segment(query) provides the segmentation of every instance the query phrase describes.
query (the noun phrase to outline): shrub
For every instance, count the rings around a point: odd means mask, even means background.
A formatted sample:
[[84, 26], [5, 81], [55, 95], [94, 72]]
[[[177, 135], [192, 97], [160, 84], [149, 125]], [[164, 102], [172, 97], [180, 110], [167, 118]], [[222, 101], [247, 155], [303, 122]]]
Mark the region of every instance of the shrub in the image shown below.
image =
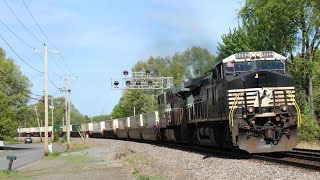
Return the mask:
[[309, 107], [307, 105], [304, 107], [304, 111], [302, 115], [302, 124], [299, 130], [299, 139], [305, 141], [314, 141], [320, 138], [320, 128], [318, 123], [316, 119], [311, 116]]

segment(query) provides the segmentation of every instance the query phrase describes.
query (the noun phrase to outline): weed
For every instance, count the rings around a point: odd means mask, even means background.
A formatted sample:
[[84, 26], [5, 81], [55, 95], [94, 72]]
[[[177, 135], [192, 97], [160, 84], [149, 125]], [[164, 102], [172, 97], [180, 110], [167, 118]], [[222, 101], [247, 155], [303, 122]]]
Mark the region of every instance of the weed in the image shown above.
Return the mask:
[[154, 176], [144, 175], [140, 175], [136, 178], [139, 180], [158, 180], [165, 179], [159, 176]]
[[76, 165], [87, 164], [93, 162], [95, 162], [95, 160], [94, 160], [88, 156], [86, 155], [73, 155], [69, 156], [66, 156], [66, 159], [69, 164]]
[[61, 152], [55, 151], [51, 152], [53, 153], [49, 153], [49, 157], [56, 157], [61, 155]]
[[141, 167], [139, 168], [134, 168], [134, 172], [133, 170], [132, 175], [137, 175], [141, 173], [142, 172], [142, 168]]
[[315, 141], [320, 138], [320, 128], [318, 123], [317, 120], [310, 115], [310, 111], [308, 107], [306, 106], [305, 105], [304, 112], [302, 115], [302, 125], [300, 129], [299, 130], [299, 136], [300, 140], [310, 142]]
[[86, 144], [80, 143], [70, 143], [70, 145], [68, 151], [68, 152], [72, 152], [84, 150], [89, 148], [90, 147]]
[[0, 170], [0, 178], [3, 177], [8, 177], [17, 173], [16, 171], [2, 170]]

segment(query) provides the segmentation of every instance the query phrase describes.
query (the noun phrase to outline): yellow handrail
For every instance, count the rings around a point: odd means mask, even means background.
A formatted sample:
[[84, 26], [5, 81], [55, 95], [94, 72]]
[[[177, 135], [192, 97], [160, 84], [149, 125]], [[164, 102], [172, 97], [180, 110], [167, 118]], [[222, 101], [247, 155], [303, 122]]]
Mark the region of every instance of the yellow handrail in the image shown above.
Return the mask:
[[291, 100], [295, 107], [297, 111], [297, 119], [298, 127], [300, 127], [302, 121], [301, 118], [301, 112], [299, 107], [294, 97], [293, 96], [292, 92], [291, 91], [287, 91], [291, 99]]
[[233, 122], [234, 124], [233, 119], [233, 114], [235, 109], [235, 105], [236, 106], [238, 102], [238, 98], [239, 98], [241, 93], [238, 93], [235, 98], [232, 105], [231, 110], [229, 112], [229, 125], [231, 125], [230, 129], [231, 128], [233, 128]]

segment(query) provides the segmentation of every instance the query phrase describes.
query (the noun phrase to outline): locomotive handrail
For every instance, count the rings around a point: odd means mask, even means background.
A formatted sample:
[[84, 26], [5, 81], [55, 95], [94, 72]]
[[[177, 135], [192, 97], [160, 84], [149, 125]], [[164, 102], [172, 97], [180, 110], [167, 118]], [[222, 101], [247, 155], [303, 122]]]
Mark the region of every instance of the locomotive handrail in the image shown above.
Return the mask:
[[297, 119], [298, 127], [300, 127], [301, 123], [301, 112], [299, 107], [292, 93], [293, 92], [287, 91], [289, 95], [291, 100], [295, 107], [297, 111]]
[[233, 128], [233, 122], [234, 124], [233, 119], [233, 114], [235, 109], [235, 105], [236, 106], [238, 102], [238, 98], [239, 98], [241, 93], [238, 93], [235, 98], [232, 105], [231, 109], [229, 113], [229, 125], [231, 125], [231, 128], [229, 129]]

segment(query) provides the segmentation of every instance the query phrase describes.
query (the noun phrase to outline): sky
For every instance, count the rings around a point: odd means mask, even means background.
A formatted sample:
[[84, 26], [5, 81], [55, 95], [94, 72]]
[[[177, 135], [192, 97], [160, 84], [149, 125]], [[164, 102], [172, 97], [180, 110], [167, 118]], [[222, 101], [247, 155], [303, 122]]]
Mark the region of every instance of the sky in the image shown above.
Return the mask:
[[[48, 59], [49, 63], [49, 78], [52, 83], [49, 82], [49, 94], [56, 97], [65, 95], [57, 88], [63, 88], [63, 77], [77, 77], [71, 84], [71, 101], [82, 114], [91, 116], [111, 113], [113, 108], [119, 100], [122, 92], [111, 89], [111, 78], [121, 77], [124, 70], [130, 70], [138, 60], [146, 60], [151, 56], [170, 56], [177, 52], [181, 52], [193, 46], [199, 46], [208, 49], [212, 54], [216, 54], [217, 45], [221, 40], [221, 36], [238, 25], [238, 20], [236, 14], [241, 5], [240, 0], [226, 0], [222, 1], [212, 0], [99, 0], [92, 1], [72, 0], [1, 0], [0, 7], [0, 34], [5, 39], [0, 39], [0, 45], [6, 52], [7, 57], [13, 58], [19, 66], [22, 73], [28, 77], [33, 85], [31, 90], [33, 94], [42, 95], [44, 85], [43, 74], [36, 71], [44, 72], [43, 53], [35, 53], [34, 49], [43, 50], [45, 43], [49, 50], [60, 49], [61, 53], [49, 53]], [[41, 29], [41, 31], [27, 10], [25, 3]], [[23, 63], [11, 48], [28, 64]], [[5, 3], [12, 9], [12, 13]], [[4, 40], [9, 44], [10, 48]]]

